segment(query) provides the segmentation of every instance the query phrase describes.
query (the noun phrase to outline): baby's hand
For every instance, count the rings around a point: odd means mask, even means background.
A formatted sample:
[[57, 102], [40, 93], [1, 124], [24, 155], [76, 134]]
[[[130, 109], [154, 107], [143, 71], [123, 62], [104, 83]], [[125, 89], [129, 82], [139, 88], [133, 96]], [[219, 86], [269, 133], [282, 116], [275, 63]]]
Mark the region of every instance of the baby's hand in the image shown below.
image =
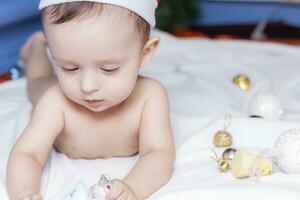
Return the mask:
[[127, 184], [120, 180], [116, 179], [113, 179], [111, 183], [112, 188], [111, 190], [106, 197], [107, 200], [138, 200], [138, 199], [133, 191]]

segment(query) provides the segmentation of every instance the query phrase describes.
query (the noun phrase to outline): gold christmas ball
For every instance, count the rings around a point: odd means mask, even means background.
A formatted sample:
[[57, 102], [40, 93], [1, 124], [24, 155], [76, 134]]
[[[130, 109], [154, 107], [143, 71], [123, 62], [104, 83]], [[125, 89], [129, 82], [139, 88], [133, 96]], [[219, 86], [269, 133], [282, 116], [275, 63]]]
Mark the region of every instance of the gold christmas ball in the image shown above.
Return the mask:
[[232, 139], [233, 141], [231, 134], [226, 131], [219, 131], [215, 134], [214, 138], [214, 142], [213, 140], [215, 147], [230, 147], [232, 144]]
[[213, 143], [215, 146], [216, 147], [230, 147], [232, 145], [233, 141], [233, 139], [230, 133], [226, 131], [222, 130], [224, 131], [218, 131], [214, 136]]
[[228, 172], [230, 169], [230, 163], [229, 162], [225, 160], [221, 160], [219, 163], [219, 171], [225, 173], [223, 172]]
[[251, 88], [251, 82], [249, 78], [245, 75], [244, 74], [240, 74], [236, 76], [233, 79], [233, 83], [239, 87], [241, 89], [245, 91], [249, 91]]
[[223, 152], [222, 157], [222, 159], [230, 162], [234, 157], [235, 153], [237, 150], [233, 148], [228, 148]]

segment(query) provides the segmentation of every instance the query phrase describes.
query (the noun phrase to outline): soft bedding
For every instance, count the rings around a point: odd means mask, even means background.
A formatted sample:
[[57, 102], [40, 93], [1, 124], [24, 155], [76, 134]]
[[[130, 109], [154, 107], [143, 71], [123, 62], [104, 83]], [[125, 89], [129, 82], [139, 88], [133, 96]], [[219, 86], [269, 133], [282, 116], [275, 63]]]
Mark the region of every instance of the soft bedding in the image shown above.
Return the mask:
[[[231, 114], [233, 118], [229, 130], [232, 134], [234, 139], [234, 147], [243, 147], [255, 152], [271, 147], [282, 132], [292, 128], [300, 128], [300, 124], [296, 121], [300, 120], [300, 91], [297, 87], [299, 82], [298, 75], [300, 71], [299, 62], [300, 48], [274, 44], [239, 41], [219, 41], [192, 39], [178, 39], [161, 32], [155, 32], [162, 37], [162, 45], [153, 62], [144, 68], [141, 73], [160, 80], [166, 87], [170, 96], [172, 120], [177, 152], [177, 157], [173, 176], [169, 183], [148, 199], [166, 200], [173, 199], [198, 199], [213, 200], [217, 199], [272, 200], [282, 199], [293, 200], [300, 199], [300, 174], [289, 175], [279, 172], [266, 177], [237, 180], [229, 173], [219, 174], [217, 164], [210, 158], [212, 145], [212, 139], [215, 132], [223, 128], [223, 122], [224, 114]], [[42, 192], [48, 200], [62, 189], [82, 178], [89, 185], [94, 184], [102, 173], [110, 174], [112, 178], [123, 178], [137, 160], [138, 155], [133, 157], [90, 160], [73, 160], [53, 150], [50, 154], [43, 171], [42, 184]], [[5, 188], [5, 175], [7, 158], [11, 147], [26, 125], [30, 116], [31, 106], [27, 100], [25, 88], [27, 82], [23, 79], [9, 82], [0, 85], [0, 160], [1, 164], [0, 199], [4, 200], [8, 199]], [[262, 119], [248, 118], [247, 107], [252, 97], [261, 90], [267, 90], [277, 94], [283, 100], [285, 113], [281, 121], [270, 121]], [[242, 91], [232, 83], [232, 77], [239, 73], [244, 73], [249, 76], [253, 84], [253, 89], [249, 92]], [[216, 149], [219, 154], [223, 149]]]

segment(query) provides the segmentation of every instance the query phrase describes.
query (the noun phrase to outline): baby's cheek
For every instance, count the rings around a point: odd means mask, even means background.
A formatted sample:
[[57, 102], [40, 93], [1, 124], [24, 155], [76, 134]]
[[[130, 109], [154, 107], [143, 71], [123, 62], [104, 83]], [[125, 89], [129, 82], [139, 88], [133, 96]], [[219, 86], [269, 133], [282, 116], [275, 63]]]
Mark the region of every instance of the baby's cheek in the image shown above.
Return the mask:
[[120, 99], [124, 100], [125, 99], [130, 95], [134, 88], [135, 84], [136, 83], [130, 80], [125, 80], [127, 81], [123, 80], [125, 81], [119, 81], [121, 82], [117, 84], [119, 85], [115, 85], [113, 89], [110, 90], [114, 93], [113, 94], [112, 97], [113, 95], [116, 99]]
[[60, 86], [62, 89], [64, 94], [74, 101], [75, 100], [78, 98], [80, 91], [79, 92], [80, 88], [76, 83], [74, 83], [70, 82], [72, 81], [60, 81]]

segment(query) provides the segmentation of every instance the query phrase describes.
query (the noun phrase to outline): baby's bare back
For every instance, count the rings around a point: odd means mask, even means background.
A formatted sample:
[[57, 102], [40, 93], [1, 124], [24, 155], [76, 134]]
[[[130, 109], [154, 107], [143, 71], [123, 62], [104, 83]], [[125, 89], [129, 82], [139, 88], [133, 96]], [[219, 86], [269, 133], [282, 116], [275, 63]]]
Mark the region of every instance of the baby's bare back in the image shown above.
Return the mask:
[[104, 158], [120, 156], [128, 156], [136, 154], [138, 152], [139, 144], [139, 127], [144, 104], [143, 91], [148, 91], [139, 86], [139, 80], [137, 86], [132, 95], [119, 105], [104, 112], [96, 113], [88, 110], [74, 103], [67, 99], [63, 100], [64, 114], [64, 128], [61, 134], [56, 139], [54, 145], [55, 149], [60, 152], [65, 154], [70, 158], [77, 159], [82, 158], [87, 159]]

